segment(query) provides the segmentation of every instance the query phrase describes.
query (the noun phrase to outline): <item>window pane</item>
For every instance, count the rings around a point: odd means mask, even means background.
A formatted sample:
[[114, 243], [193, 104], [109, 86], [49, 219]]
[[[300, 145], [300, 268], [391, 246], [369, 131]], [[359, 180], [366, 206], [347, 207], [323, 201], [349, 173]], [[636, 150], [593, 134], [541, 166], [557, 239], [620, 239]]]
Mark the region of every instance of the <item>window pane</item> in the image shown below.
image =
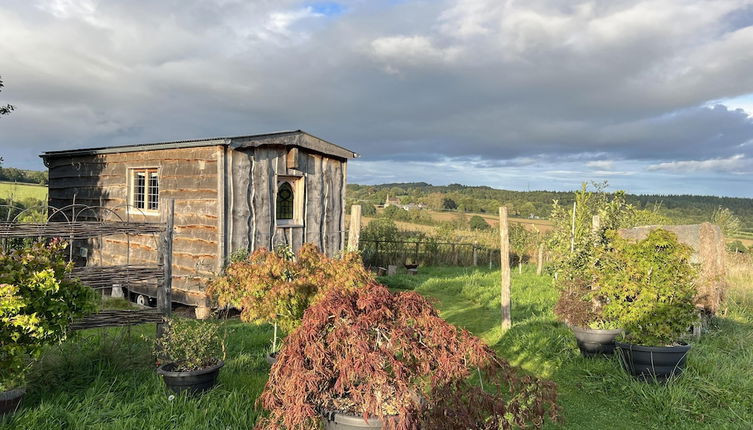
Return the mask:
[[159, 192], [159, 187], [158, 176], [156, 172], [151, 172], [149, 178], [148, 201], [148, 210], [158, 210]]
[[141, 172], [137, 172], [134, 179], [135, 180], [134, 189], [134, 206], [139, 209], [145, 209], [145, 173]]
[[276, 215], [277, 219], [293, 219], [293, 191], [291, 185], [284, 181], [279, 187], [276, 202]]

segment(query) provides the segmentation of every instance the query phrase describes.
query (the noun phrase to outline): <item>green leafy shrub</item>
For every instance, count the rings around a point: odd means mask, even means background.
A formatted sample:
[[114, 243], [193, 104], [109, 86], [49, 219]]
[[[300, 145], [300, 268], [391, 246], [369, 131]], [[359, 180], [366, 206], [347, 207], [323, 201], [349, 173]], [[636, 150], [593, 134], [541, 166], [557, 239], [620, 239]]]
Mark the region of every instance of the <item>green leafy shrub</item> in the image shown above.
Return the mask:
[[469, 228], [472, 230], [487, 230], [491, 229], [491, 227], [484, 218], [478, 215], [473, 215], [469, 221]]
[[36, 357], [44, 345], [60, 342], [66, 338], [69, 324], [75, 319], [82, 317], [94, 311], [97, 303], [94, 291], [77, 280], [68, 278], [72, 268], [72, 264], [67, 263], [61, 251], [66, 247], [66, 243], [59, 241], [53, 241], [49, 244], [37, 243], [27, 247], [0, 254], [0, 390], [11, 388], [22, 383], [24, 374], [30, 360]]
[[225, 350], [224, 335], [221, 331], [220, 325], [215, 322], [195, 320], [183, 318], [171, 318], [166, 320], [163, 335], [155, 339], [155, 352], [158, 357], [164, 357], [170, 362], [175, 364], [173, 371], [191, 371], [206, 368], [214, 365], [225, 358]]
[[[556, 273], [555, 284], [561, 293], [554, 312], [560, 320], [572, 325], [594, 328], [614, 328], [614, 321], [608, 321], [602, 313], [604, 299], [594, 284], [594, 256], [602, 248], [610, 245], [610, 232], [631, 225], [635, 211], [625, 200], [624, 192], [620, 191], [611, 194], [604, 192], [605, 184], [596, 184], [596, 190], [592, 193], [584, 183], [582, 189], [575, 193], [575, 208], [565, 209], [555, 201], [552, 209], [551, 218], [554, 222], [554, 229], [550, 235], [549, 246], [554, 261], [550, 269]], [[599, 229], [593, 230], [593, 218], [596, 214], [600, 217]]]
[[355, 253], [347, 253], [340, 259], [332, 259], [319, 252], [314, 244], [304, 244], [295, 256], [289, 249], [280, 249], [273, 251], [261, 249], [254, 252], [244, 260], [236, 261], [227, 266], [224, 274], [211, 282], [207, 289], [207, 294], [216, 299], [220, 306], [231, 306], [241, 310], [241, 320], [252, 322], [277, 324], [284, 331], [289, 332], [300, 324], [304, 311], [328, 289], [334, 287], [347, 289], [358, 288], [373, 280], [373, 276], [364, 268], [359, 255]]
[[634, 343], [651, 346], [662, 346], [674, 343], [685, 334], [697, 317], [694, 302], [697, 291], [695, 284], [696, 271], [689, 261], [692, 251], [690, 247], [679, 242], [675, 234], [661, 229], [655, 229], [643, 240], [633, 243], [611, 234], [611, 246], [603, 249], [597, 258], [595, 282], [604, 301], [603, 314], [605, 318], [618, 321], [627, 332], [627, 340]]

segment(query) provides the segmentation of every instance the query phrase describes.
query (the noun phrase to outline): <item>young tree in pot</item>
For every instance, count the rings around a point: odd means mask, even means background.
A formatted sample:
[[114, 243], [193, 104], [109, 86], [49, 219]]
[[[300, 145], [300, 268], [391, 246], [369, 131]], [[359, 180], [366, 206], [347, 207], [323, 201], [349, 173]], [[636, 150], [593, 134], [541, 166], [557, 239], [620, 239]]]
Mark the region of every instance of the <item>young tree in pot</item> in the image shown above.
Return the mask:
[[391, 294], [384, 285], [372, 284], [362, 288], [349, 290], [331, 289], [321, 301], [307, 310], [300, 326], [288, 336], [259, 401], [271, 413], [257, 424], [257, 429], [317, 429], [324, 418], [326, 429], [382, 428], [393, 429], [492, 429], [533, 426], [540, 427], [547, 416], [555, 420], [557, 413], [555, 383], [520, 374], [479, 339], [441, 319], [427, 299], [414, 292]]
[[273, 362], [279, 347], [277, 327], [285, 333], [292, 331], [300, 324], [304, 311], [330, 287], [334, 285], [349, 289], [364, 285], [373, 279], [373, 275], [366, 271], [357, 253], [346, 253], [339, 259], [332, 259], [319, 252], [314, 244], [304, 244], [295, 256], [289, 248], [281, 248], [276, 251], [261, 249], [254, 252], [246, 258], [233, 262], [226, 267], [224, 274], [211, 282], [208, 287], [207, 294], [215, 299], [219, 305], [233, 307], [241, 310], [241, 319], [248, 322], [273, 324], [275, 329], [270, 352], [267, 356], [268, 361]]
[[695, 284], [696, 269], [690, 264], [691, 248], [678, 242], [676, 234], [657, 228], [644, 239], [635, 243], [631, 243], [612, 234], [612, 246], [604, 250], [598, 257], [599, 275], [597, 281], [601, 294], [607, 298], [603, 311], [606, 317], [619, 321], [626, 331], [623, 341], [617, 343], [625, 369], [634, 376], [649, 379], [665, 380], [673, 375], [682, 373], [690, 346], [681, 341], [698, 315], [693, 301], [697, 291]]
[[157, 338], [155, 342], [155, 352], [158, 358], [158, 374], [162, 375], [166, 385], [177, 394], [184, 392], [191, 394], [200, 394], [212, 388], [216, 385], [220, 370], [224, 366], [225, 352], [224, 336], [218, 323], [180, 318], [173, 318], [165, 320], [165, 326], [162, 336]]
[[13, 412], [19, 407], [24, 391], [23, 387], [25, 374], [34, 359], [39, 355], [43, 346], [60, 342], [67, 337], [69, 324], [75, 319], [85, 316], [96, 309], [96, 296], [92, 289], [69, 277], [73, 266], [66, 262], [62, 253], [66, 246], [64, 242], [55, 240], [48, 244], [42, 243], [0, 254], [0, 298], [0, 415]]
[[[603, 314], [604, 298], [594, 281], [595, 271], [595, 255], [602, 247], [609, 246], [610, 238], [608, 232], [614, 229], [630, 225], [634, 212], [633, 208], [625, 202], [623, 191], [610, 194], [603, 192], [604, 185], [598, 184], [596, 192], [589, 191], [584, 183], [582, 190], [575, 193], [575, 203], [573, 208], [566, 210], [555, 201], [551, 216], [555, 224], [549, 244], [555, 257], [553, 268], [555, 272], [555, 286], [561, 291], [554, 310], [559, 319], [567, 324], [575, 335], [580, 352], [587, 357], [612, 354], [615, 347], [615, 339], [622, 331], [619, 323]], [[598, 226], [592, 225], [595, 214], [599, 216], [600, 222]]]

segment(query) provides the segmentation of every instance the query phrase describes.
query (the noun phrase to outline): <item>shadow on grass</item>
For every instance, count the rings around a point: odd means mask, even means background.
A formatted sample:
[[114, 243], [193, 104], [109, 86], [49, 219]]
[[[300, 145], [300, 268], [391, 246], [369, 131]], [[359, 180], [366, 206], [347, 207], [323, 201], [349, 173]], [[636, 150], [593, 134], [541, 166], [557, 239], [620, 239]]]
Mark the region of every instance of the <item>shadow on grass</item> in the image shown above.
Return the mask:
[[753, 309], [744, 302], [729, 301], [729, 311], [715, 319], [709, 332], [700, 339], [693, 341], [686, 372], [668, 384], [649, 384], [635, 380], [624, 372], [616, 358], [585, 358], [580, 355], [574, 337], [568, 328], [556, 321], [552, 311], [557, 296], [549, 278], [537, 277], [528, 270], [521, 275], [513, 271], [512, 288], [512, 328], [503, 333], [500, 327], [499, 290], [499, 272], [475, 269], [450, 268], [427, 269], [422, 274], [408, 281], [415, 291], [435, 299], [442, 316], [450, 323], [467, 329], [482, 338], [506, 360], [532, 374], [553, 380], [557, 383], [562, 411], [562, 424], [547, 424], [546, 428], [601, 429], [605, 428], [688, 429], [720, 428], [753, 429], [753, 349]]
[[10, 420], [0, 421], [0, 428], [19, 429], [80, 428], [157, 429], [209, 429], [252, 428], [260, 412], [254, 405], [267, 380], [269, 367], [263, 359], [271, 334], [271, 328], [227, 320], [224, 324], [228, 331], [226, 364], [220, 373], [219, 386], [199, 397], [177, 396], [172, 399], [162, 380], [155, 372], [156, 367], [151, 355], [151, 347], [155, 329], [153, 324], [132, 327], [130, 335], [124, 329], [104, 329], [88, 330], [58, 346], [48, 348], [29, 376], [28, 391], [22, 410]]

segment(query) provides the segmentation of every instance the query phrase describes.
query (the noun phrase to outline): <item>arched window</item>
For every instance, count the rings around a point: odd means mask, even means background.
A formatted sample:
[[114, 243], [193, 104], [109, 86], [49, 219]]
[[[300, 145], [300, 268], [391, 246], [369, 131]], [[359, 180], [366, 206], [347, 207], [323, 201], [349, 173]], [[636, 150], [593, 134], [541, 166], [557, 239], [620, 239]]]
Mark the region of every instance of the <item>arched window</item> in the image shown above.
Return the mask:
[[276, 218], [280, 220], [289, 220], [293, 219], [294, 196], [292, 186], [287, 182], [282, 182], [279, 186], [276, 201]]

